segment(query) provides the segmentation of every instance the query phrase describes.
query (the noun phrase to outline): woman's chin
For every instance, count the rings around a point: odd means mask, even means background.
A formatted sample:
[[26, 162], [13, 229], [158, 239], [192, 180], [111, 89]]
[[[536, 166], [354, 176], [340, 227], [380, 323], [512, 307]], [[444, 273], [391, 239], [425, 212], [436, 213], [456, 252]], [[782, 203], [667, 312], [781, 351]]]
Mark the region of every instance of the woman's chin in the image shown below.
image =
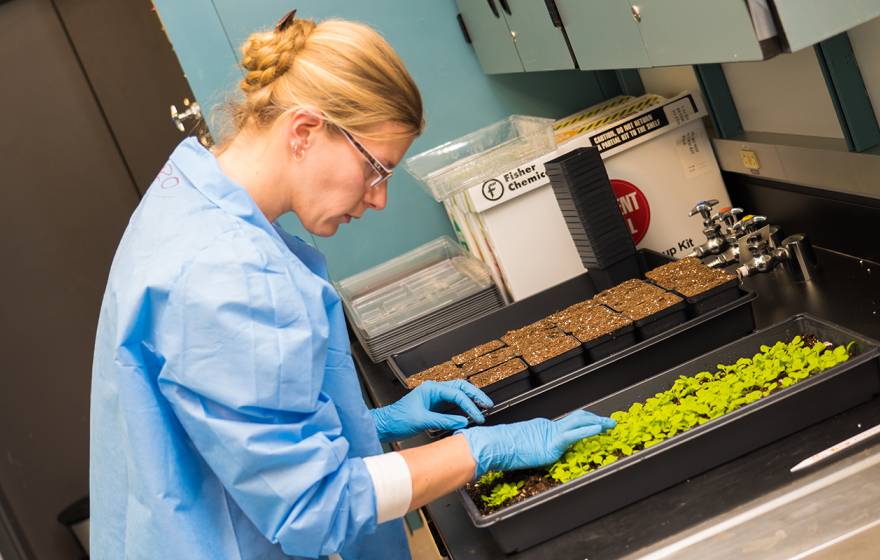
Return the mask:
[[316, 236], [321, 237], [330, 237], [337, 233], [340, 224], [336, 223], [323, 223], [316, 226], [317, 227], [306, 228], [310, 233]]

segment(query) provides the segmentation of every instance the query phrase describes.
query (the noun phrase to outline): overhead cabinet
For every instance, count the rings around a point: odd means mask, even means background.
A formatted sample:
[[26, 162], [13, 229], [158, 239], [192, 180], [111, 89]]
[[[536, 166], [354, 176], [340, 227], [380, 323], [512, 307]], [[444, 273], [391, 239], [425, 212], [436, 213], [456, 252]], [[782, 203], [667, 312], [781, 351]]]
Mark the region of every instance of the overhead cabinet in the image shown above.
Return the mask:
[[571, 68], [574, 63], [582, 70], [614, 69], [763, 60], [783, 51], [795, 51], [825, 40], [880, 15], [880, 0], [691, 0], [457, 0], [477, 55], [486, 73], [514, 72]]
[[482, 68], [486, 74], [534, 71], [574, 69], [575, 65], [560, 23], [554, 22], [545, 0], [457, 0], [459, 10]]

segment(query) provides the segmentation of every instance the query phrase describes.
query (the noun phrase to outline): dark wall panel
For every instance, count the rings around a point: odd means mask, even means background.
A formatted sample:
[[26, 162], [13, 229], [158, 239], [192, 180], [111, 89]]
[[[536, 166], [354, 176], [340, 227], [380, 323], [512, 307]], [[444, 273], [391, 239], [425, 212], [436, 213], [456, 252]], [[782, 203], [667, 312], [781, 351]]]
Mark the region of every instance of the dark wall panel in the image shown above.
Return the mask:
[[781, 225], [787, 234], [806, 233], [815, 245], [880, 263], [880, 241], [875, 229], [880, 222], [880, 200], [752, 178], [726, 172], [724, 178], [733, 204], [744, 208], [747, 212], [766, 215], [771, 223]]
[[54, 518], [66, 505], [87, 494], [90, 372], [99, 304], [113, 254], [138, 195], [50, 0], [13, 0], [0, 3], [0, 58], [5, 64], [0, 92], [0, 254], [3, 263], [0, 278], [0, 354], [3, 358], [3, 388], [0, 392], [0, 487], [36, 559], [79, 558], [73, 539]]
[[150, 0], [54, 0], [78, 58], [99, 101], [108, 123], [140, 192], [145, 191], [173, 149], [187, 135], [176, 129], [171, 120], [169, 110], [171, 103], [183, 111], [182, 100], [194, 98]]

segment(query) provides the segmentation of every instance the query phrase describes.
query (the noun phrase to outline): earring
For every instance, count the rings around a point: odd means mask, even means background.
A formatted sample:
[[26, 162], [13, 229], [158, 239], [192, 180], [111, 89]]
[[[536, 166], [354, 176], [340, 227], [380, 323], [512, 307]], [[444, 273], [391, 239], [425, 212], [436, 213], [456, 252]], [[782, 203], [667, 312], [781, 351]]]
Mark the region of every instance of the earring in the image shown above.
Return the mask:
[[294, 160], [298, 162], [303, 160], [304, 156], [304, 149], [300, 147], [299, 143], [293, 143], [292, 146], [293, 150], [293, 154]]

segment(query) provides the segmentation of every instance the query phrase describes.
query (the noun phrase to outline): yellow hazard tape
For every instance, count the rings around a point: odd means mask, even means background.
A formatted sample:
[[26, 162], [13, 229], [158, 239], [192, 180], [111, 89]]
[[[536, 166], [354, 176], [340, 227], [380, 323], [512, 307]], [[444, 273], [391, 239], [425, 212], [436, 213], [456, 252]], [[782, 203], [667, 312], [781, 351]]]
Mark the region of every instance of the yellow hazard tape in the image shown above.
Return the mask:
[[555, 136], [557, 143], [601, 127], [620, 119], [638, 112], [665, 99], [663, 97], [655, 95], [650, 95], [639, 99], [637, 103], [624, 107], [613, 113], [598, 119], [591, 121], [580, 127], [573, 129], [558, 131]]
[[631, 96], [618, 96], [616, 97], [573, 114], [556, 121], [553, 126], [553, 130], [556, 131], [567, 128], [592, 117], [604, 111], [628, 102], [635, 98]]

